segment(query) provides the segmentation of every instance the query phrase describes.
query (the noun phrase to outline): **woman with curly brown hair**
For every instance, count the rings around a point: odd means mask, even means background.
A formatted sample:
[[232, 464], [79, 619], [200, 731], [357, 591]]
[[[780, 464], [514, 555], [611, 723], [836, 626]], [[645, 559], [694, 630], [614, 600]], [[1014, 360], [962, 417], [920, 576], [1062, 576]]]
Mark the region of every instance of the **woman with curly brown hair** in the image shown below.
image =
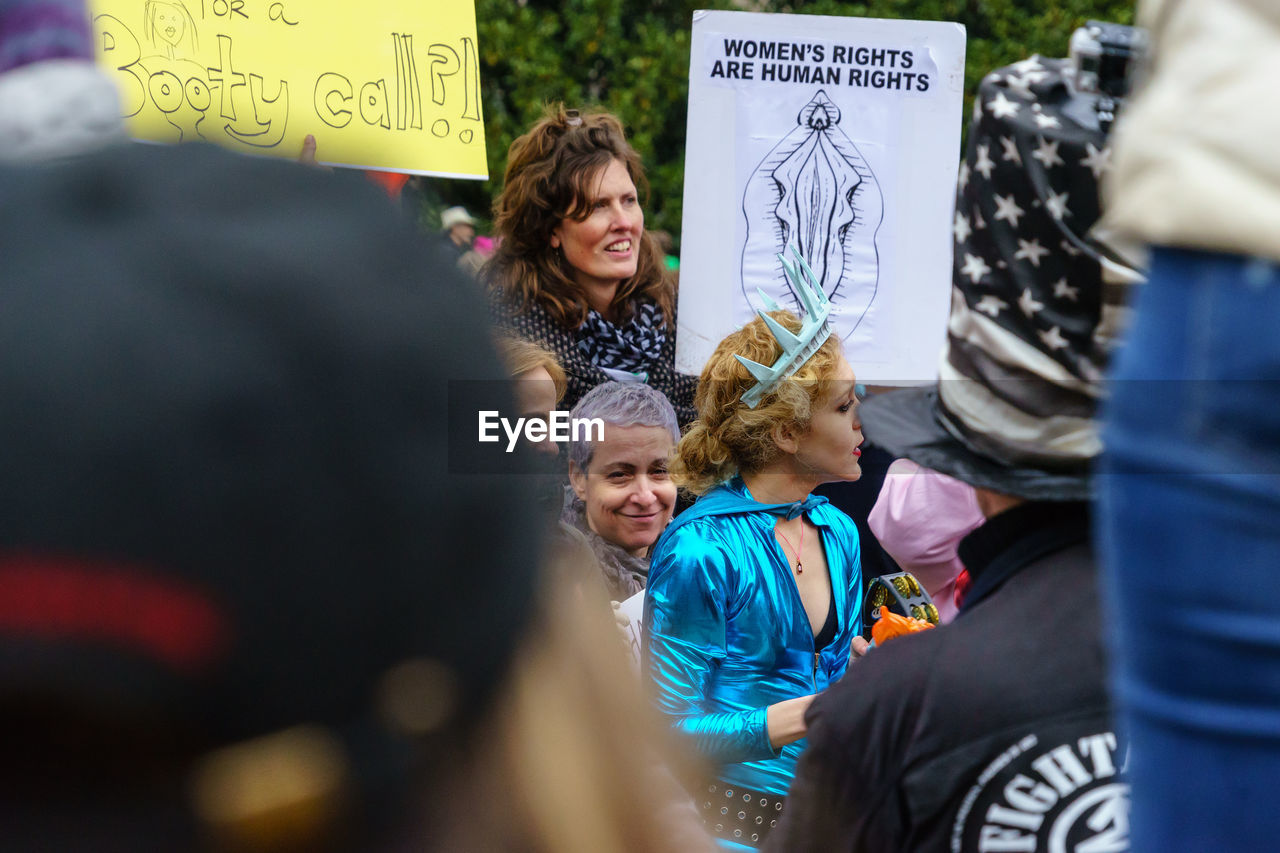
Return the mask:
[[677, 374], [674, 368], [675, 320], [675, 288], [664, 269], [662, 253], [645, 229], [640, 194], [647, 187], [640, 158], [626, 140], [622, 125], [614, 116], [601, 112], [581, 114], [557, 104], [549, 107], [543, 118], [511, 145], [503, 192], [495, 206], [495, 230], [500, 246], [480, 275], [491, 290], [490, 313], [497, 326], [553, 351], [568, 376], [568, 390], [561, 405], [568, 410], [590, 389], [608, 380], [645, 381], [671, 400], [683, 425], [693, 418], [694, 377]]
[[645, 606], [646, 668], [656, 687], [659, 707], [717, 771], [696, 801], [723, 848], [758, 847], [779, 817], [806, 731], [804, 713], [816, 694], [840, 678], [848, 665], [851, 643], [861, 630], [861, 578], [857, 529], [851, 519], [811, 492], [822, 483], [858, 479], [861, 436], [852, 370], [825, 320], [830, 307], [820, 292], [809, 291], [801, 298], [811, 310], [803, 323], [788, 311], [771, 310], [722, 341], [701, 373], [696, 402], [699, 416], [679, 444], [672, 472], [677, 482], [703, 497], [673, 521], [653, 550]]

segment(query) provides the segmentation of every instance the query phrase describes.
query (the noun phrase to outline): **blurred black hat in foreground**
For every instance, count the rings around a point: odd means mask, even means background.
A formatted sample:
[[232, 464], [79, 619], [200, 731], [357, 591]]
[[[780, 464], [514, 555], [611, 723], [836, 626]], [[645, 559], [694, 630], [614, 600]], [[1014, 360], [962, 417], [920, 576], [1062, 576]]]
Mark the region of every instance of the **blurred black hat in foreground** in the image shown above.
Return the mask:
[[503, 672], [528, 610], [537, 548], [525, 480], [451, 473], [446, 406], [449, 379], [501, 377], [481, 308], [454, 282], [452, 264], [433, 255], [372, 187], [284, 162], [248, 159], [203, 146], [123, 146], [59, 165], [0, 170], [0, 638], [0, 832], [7, 846], [52, 849], [176, 849], [201, 821], [242, 841], [314, 831], [348, 790], [385, 803], [411, 772], [407, 742], [472, 717]]

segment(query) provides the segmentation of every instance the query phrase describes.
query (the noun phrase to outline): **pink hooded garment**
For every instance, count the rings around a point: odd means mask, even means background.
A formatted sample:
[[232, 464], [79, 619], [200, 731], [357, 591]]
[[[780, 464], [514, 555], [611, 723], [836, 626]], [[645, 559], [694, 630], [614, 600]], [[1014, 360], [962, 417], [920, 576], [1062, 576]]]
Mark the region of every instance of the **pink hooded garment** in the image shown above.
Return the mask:
[[877, 500], [868, 518], [868, 524], [884, 549], [904, 571], [911, 572], [929, 593], [938, 609], [943, 624], [952, 620], [957, 610], [954, 599], [956, 578], [964, 568], [957, 555], [959, 541], [985, 520], [978, 506], [973, 487], [943, 474], [921, 467], [908, 459], [897, 459], [890, 467]]

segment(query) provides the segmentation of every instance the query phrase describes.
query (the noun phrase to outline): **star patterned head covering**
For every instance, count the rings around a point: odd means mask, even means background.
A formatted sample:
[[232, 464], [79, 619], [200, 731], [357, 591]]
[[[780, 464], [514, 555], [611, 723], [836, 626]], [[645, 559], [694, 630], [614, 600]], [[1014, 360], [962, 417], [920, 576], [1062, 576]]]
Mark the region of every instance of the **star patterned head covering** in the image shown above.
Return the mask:
[[954, 242], [952, 305], [937, 387], [899, 392], [867, 400], [861, 411], [868, 438], [894, 453], [978, 486], [1034, 499], [1079, 499], [1089, 496], [1087, 468], [1101, 448], [1093, 418], [1101, 391], [1101, 378], [1121, 308], [1102, 279], [1105, 266], [1122, 278], [1133, 277], [1088, 232], [1100, 215], [1098, 181], [1108, 167], [1109, 150], [1090, 95], [1075, 90], [1071, 62], [1035, 56], [986, 75], [975, 101], [966, 154], [959, 171], [953, 224]]

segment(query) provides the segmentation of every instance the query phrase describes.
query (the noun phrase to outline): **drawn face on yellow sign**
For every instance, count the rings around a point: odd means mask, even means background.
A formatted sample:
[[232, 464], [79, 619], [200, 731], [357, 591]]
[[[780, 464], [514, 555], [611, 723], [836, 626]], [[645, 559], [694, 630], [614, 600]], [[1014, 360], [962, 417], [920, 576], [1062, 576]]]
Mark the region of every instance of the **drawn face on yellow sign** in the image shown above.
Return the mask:
[[185, 30], [185, 23], [178, 9], [171, 4], [157, 4], [155, 12], [155, 31], [158, 36], [171, 45], [177, 46]]
[[155, 47], [159, 48], [172, 58], [175, 54], [173, 49], [193, 50], [197, 44], [193, 18], [182, 2], [164, 2], [164, 0], [148, 0], [144, 7], [144, 32]]

